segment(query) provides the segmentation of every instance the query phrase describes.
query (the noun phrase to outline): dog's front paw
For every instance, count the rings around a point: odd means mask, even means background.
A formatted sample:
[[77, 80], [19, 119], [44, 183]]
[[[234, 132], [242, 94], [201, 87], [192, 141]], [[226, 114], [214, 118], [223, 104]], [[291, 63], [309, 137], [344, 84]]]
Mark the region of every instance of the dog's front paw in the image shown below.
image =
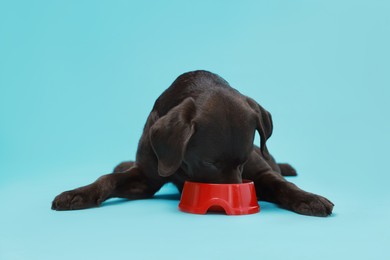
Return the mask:
[[304, 194], [301, 194], [295, 198], [294, 197], [294, 201], [291, 206], [291, 209], [296, 212], [300, 214], [312, 216], [325, 217], [331, 215], [334, 205], [332, 202], [325, 198], [321, 196], [314, 194], [305, 192]]
[[62, 193], [55, 197], [55, 199], [53, 200], [51, 209], [56, 210], [73, 210], [89, 208], [98, 206], [101, 202], [98, 198], [95, 197], [93, 193], [88, 192], [81, 189], [77, 189], [75, 190], [67, 191]]

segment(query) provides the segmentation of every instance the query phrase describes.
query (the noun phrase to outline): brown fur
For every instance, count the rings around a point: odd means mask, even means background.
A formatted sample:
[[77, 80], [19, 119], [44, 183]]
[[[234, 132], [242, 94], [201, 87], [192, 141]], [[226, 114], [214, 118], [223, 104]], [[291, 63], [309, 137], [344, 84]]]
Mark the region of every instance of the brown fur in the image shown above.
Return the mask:
[[[173, 182], [181, 191], [186, 180], [216, 183], [241, 183], [243, 179], [249, 179], [254, 181], [258, 198], [278, 204], [283, 207], [301, 214], [316, 216], [329, 216], [334, 205], [324, 197], [301, 190], [295, 185], [285, 180], [283, 176], [294, 176], [297, 172], [288, 164], [277, 164], [268, 151], [266, 142], [272, 133], [273, 127], [271, 114], [253, 100], [234, 89], [223, 79], [217, 75], [206, 71], [195, 71], [183, 74], [177, 78], [169, 88], [157, 99], [145, 125], [143, 133], [140, 139], [135, 162], [123, 162], [114, 169], [114, 173], [102, 176], [92, 184], [73, 190], [62, 193], [55, 198], [52, 204], [52, 209], [59, 210], [81, 209], [98, 206], [108, 198], [117, 197], [131, 199], [139, 199], [153, 196], [166, 182]], [[254, 137], [256, 130], [260, 135], [261, 142], [259, 148], [253, 145]]]

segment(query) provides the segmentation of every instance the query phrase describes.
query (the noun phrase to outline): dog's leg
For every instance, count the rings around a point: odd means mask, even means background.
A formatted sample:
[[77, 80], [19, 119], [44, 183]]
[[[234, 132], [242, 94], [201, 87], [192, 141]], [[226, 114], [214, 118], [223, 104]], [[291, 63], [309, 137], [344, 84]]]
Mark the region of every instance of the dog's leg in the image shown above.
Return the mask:
[[69, 191], [63, 192], [55, 198], [52, 204], [52, 209], [57, 210], [72, 210], [89, 208], [99, 206], [104, 201], [110, 198], [116, 197], [130, 199], [140, 199], [152, 197], [162, 186], [164, 183], [160, 180], [151, 180], [136, 166], [135, 166], [125, 172], [119, 173], [108, 174], [101, 177], [92, 184]]
[[254, 180], [257, 194], [259, 199], [271, 202], [278, 204], [282, 207], [304, 215], [317, 216], [325, 217], [331, 214], [334, 204], [324, 197], [311, 193], [302, 190], [292, 183], [287, 181], [279, 175], [272, 172], [264, 172], [259, 174], [257, 178]]
[[252, 156], [244, 168], [243, 177], [254, 181], [257, 197], [261, 200], [272, 202], [277, 204], [282, 207], [304, 215], [317, 216], [325, 217], [331, 214], [334, 204], [324, 197], [304, 191], [292, 183], [287, 181], [280, 173], [274, 171], [263, 158], [256, 154], [252, 153]]
[[[266, 153], [268, 153], [269, 157], [266, 161], [268, 165], [272, 168], [272, 170], [279, 173], [283, 176], [297, 176], [297, 172], [296, 171], [290, 164], [284, 163], [277, 163], [273, 156], [270, 154], [269, 153], [267, 148], [264, 149], [266, 149]], [[255, 146], [254, 148], [254, 152], [256, 152], [258, 156], [262, 156], [261, 153], [261, 152], [259, 147]]]

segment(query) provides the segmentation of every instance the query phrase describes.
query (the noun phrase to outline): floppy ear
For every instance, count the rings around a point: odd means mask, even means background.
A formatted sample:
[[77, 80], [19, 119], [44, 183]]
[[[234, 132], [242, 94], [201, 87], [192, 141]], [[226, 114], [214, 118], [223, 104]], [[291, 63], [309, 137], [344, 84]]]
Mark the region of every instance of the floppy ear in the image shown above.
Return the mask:
[[158, 159], [158, 172], [160, 176], [166, 177], [175, 173], [180, 166], [184, 155], [187, 144], [194, 132], [195, 127], [192, 120], [195, 115], [196, 109], [194, 101], [192, 98], [188, 98], [172, 109], [165, 115], [155, 122], [155, 123], [150, 130], [149, 136], [152, 147]]
[[255, 111], [256, 119], [256, 128], [260, 135], [261, 143], [260, 148], [263, 155], [266, 159], [270, 158], [266, 145], [266, 140], [272, 135], [273, 127], [272, 119], [271, 114], [262, 107], [255, 101], [247, 96], [247, 101], [251, 108]]

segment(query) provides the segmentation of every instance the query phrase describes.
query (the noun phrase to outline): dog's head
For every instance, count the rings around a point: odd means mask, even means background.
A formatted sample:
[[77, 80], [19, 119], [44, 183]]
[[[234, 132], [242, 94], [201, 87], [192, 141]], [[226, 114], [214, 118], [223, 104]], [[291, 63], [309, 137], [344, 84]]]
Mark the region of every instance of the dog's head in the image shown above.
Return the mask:
[[159, 175], [167, 177], [173, 174], [181, 167], [189, 176], [191, 180], [200, 182], [221, 183], [242, 183], [242, 174], [243, 168], [252, 151], [255, 131], [259, 132], [261, 140], [261, 151], [265, 157], [269, 156], [266, 147], [266, 140], [272, 135], [272, 121], [270, 113], [263, 108], [253, 100], [240, 94], [224, 95], [216, 94], [197, 99], [195, 103], [194, 98], [188, 98], [172, 109], [152, 126], [150, 130], [150, 141], [158, 160], [158, 169]]

